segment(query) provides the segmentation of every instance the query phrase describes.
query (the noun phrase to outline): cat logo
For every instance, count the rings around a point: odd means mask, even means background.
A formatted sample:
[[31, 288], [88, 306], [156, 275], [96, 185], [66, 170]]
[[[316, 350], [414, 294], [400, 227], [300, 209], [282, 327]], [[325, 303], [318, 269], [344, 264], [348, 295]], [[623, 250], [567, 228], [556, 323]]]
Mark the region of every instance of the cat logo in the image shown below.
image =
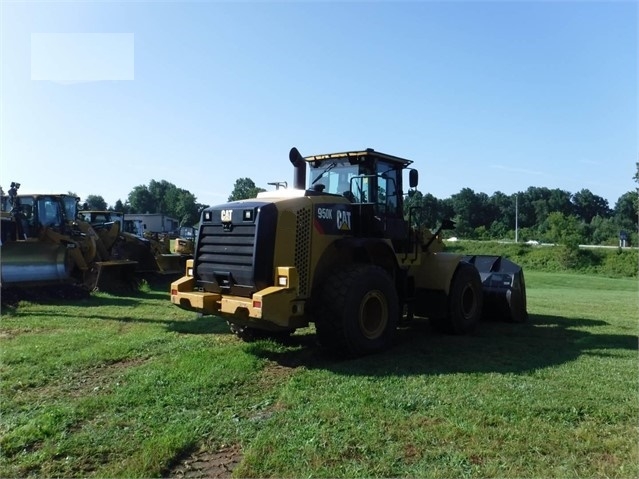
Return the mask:
[[221, 222], [226, 223], [231, 223], [233, 210], [229, 209], [225, 210], [221, 210]]
[[315, 214], [313, 223], [319, 234], [325, 235], [337, 235], [352, 234], [352, 219], [350, 205], [327, 205], [325, 204], [315, 209]]
[[337, 210], [336, 213], [337, 229], [343, 231], [351, 231], [351, 211]]

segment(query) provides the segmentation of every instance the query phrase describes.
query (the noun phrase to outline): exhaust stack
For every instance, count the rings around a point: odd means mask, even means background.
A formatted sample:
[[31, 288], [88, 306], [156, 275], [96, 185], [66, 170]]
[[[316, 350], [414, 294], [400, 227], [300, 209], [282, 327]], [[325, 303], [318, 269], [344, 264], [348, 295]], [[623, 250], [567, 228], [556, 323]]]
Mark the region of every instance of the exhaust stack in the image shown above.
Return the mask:
[[304, 159], [297, 149], [298, 148], [292, 147], [289, 153], [289, 159], [294, 167], [294, 176], [293, 187], [296, 189], [306, 189], [306, 163]]

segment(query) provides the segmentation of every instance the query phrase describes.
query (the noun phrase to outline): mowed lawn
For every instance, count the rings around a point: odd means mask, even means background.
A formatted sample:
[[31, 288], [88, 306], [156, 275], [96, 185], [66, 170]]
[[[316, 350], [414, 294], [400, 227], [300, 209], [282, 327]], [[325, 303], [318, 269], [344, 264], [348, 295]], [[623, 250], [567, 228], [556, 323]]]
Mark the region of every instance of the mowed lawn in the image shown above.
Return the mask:
[[229, 333], [223, 320], [208, 317], [200, 318], [171, 305], [165, 288], [147, 288], [136, 296], [120, 297], [98, 294], [80, 300], [24, 302], [3, 308], [0, 326], [1, 370], [0, 477], [142, 477], [177, 476], [183, 460], [195, 454], [235, 451], [235, 477], [639, 477], [638, 280], [526, 271], [530, 324], [484, 323], [474, 336], [456, 337], [433, 333], [425, 320], [399, 330], [394, 348], [382, 354], [354, 360], [333, 359], [316, 346], [312, 328], [298, 331], [286, 345], [263, 340], [245, 344]]

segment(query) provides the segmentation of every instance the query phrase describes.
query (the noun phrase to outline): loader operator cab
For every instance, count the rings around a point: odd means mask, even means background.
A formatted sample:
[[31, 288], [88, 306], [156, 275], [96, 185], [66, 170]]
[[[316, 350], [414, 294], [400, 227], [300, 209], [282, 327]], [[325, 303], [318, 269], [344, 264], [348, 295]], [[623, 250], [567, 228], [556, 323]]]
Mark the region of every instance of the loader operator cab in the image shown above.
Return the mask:
[[73, 221], [77, 219], [78, 215], [79, 206], [80, 198], [75, 196], [70, 195], [66, 195], [62, 194], [64, 195], [60, 195], [64, 206], [65, 214], [67, 221]]
[[19, 210], [16, 215], [16, 239], [35, 238], [39, 236], [44, 228], [49, 228], [56, 231], [61, 232], [66, 228], [66, 220], [67, 216], [65, 203], [57, 195], [19, 195], [20, 202]]
[[[403, 171], [413, 162], [408, 160], [367, 149], [363, 151], [305, 157], [310, 169], [310, 176], [308, 188], [309, 194], [326, 194], [346, 197], [353, 205], [353, 211], [360, 218], [358, 232], [363, 236], [379, 236], [399, 241], [407, 239], [408, 233], [408, 224], [404, 218], [402, 178]], [[409, 185], [412, 189], [417, 186], [417, 170], [410, 169]]]

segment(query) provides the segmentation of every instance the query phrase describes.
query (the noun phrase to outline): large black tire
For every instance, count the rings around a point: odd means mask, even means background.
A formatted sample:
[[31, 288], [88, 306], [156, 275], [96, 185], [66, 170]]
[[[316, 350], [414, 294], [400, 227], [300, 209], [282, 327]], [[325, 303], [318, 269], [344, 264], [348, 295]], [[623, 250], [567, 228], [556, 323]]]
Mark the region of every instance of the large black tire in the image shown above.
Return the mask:
[[336, 272], [324, 283], [319, 291], [316, 314], [316, 330], [320, 345], [350, 357], [355, 357], [377, 352], [388, 348], [392, 343], [396, 328], [399, 312], [398, 299], [392, 278], [381, 267], [365, 264], [347, 265], [344, 269]]
[[450, 289], [448, 300], [448, 315], [445, 319], [433, 322], [436, 329], [449, 334], [461, 335], [471, 333], [476, 329], [481, 317], [483, 302], [483, 294], [481, 281], [479, 273], [474, 266], [466, 262], [460, 262], [452, 279]]

